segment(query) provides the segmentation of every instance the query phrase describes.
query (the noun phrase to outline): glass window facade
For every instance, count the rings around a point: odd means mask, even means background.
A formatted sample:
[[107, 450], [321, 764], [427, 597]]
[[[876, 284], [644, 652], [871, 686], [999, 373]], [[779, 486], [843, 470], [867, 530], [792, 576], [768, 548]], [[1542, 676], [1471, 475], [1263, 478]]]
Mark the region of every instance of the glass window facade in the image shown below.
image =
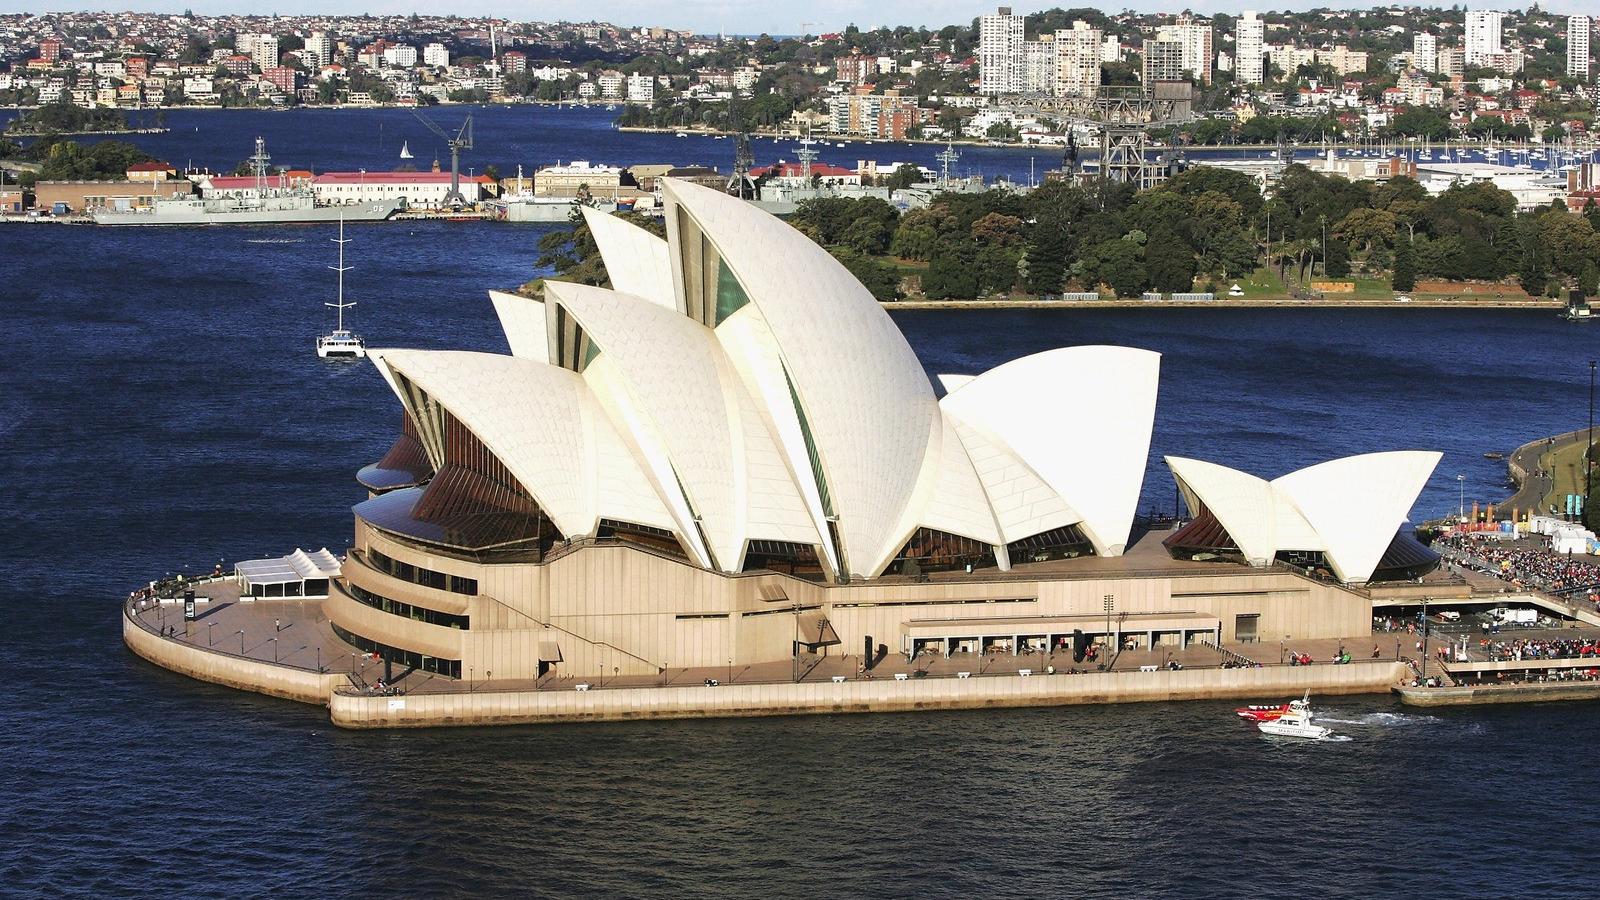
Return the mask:
[[469, 631], [469, 616], [441, 612], [391, 599], [367, 590], [355, 584], [350, 584], [347, 591], [352, 598], [363, 604], [387, 613], [437, 626]]
[[398, 561], [377, 550], [369, 549], [364, 554], [366, 562], [374, 569], [395, 578], [426, 587], [472, 596], [478, 595], [478, 581], [474, 579], [439, 572], [409, 563]]
[[330, 623], [333, 630], [340, 639], [364, 652], [377, 654], [386, 660], [423, 671], [457, 679], [461, 677], [461, 660], [447, 659], [427, 656], [419, 653], [389, 646], [354, 633], [335, 623]]

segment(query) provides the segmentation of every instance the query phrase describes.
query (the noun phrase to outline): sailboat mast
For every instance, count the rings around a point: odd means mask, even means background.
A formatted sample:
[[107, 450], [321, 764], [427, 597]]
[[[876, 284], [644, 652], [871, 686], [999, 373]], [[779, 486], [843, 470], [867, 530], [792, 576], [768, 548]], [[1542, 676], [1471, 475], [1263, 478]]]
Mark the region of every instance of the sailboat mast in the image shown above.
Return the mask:
[[343, 310], [348, 307], [353, 307], [356, 303], [346, 303], [343, 296], [344, 274], [350, 267], [345, 265], [345, 250], [344, 245], [349, 242], [344, 236], [344, 221], [341, 215], [339, 222], [339, 237], [332, 242], [338, 244], [338, 265], [334, 269], [337, 273], [337, 303], [324, 305], [336, 307], [337, 311], [338, 330], [343, 331]]

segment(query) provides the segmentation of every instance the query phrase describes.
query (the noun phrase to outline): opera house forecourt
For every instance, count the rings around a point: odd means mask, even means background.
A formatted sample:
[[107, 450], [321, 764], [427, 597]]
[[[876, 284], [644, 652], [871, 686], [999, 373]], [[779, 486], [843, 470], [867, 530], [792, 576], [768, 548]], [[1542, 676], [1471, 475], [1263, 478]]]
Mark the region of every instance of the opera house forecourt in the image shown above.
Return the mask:
[[[1382, 690], [1400, 678], [1399, 660], [1292, 668], [1250, 653], [1269, 644], [1370, 637], [1374, 589], [1426, 575], [1439, 558], [1410, 538], [1405, 517], [1440, 456], [1431, 452], [1378, 453], [1316, 465], [1269, 482], [1210, 462], [1167, 459], [1191, 517], [1175, 530], [1153, 531], [1135, 516], [1149, 453], [1161, 362], [1156, 352], [1090, 345], [1049, 350], [978, 374], [928, 378], [911, 347], [871, 294], [823, 249], [779, 219], [713, 189], [667, 180], [664, 240], [611, 215], [583, 211], [608, 271], [610, 289], [546, 280], [542, 299], [490, 292], [511, 353], [382, 349], [369, 356], [399, 401], [398, 434], [386, 455], [357, 474], [370, 497], [354, 507], [354, 540], [345, 558], [250, 567], [190, 589], [219, 616], [270, 618], [274, 641], [291, 620], [316, 647], [289, 663], [256, 650], [244, 617], [232, 642], [152, 627], [151, 611], [178, 594], [130, 599], [123, 632], [136, 653], [196, 677], [328, 705], [336, 723], [356, 727], [923, 709]], [[1038, 386], [1071, 385], [1064, 401], [1040, 412]], [[265, 588], [248, 580], [263, 571], [302, 581]]]

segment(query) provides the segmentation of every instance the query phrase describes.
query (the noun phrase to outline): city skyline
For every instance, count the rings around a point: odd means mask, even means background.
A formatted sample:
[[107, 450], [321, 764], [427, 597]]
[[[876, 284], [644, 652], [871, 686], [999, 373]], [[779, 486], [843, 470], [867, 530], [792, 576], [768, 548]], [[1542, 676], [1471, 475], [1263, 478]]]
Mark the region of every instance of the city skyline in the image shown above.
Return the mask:
[[[869, 13], [877, 18], [867, 21], [859, 4], [842, 0], [816, 0], [800, 12], [777, 14], [769, 4], [748, 0], [597, 0], [558, 0], [533, 7], [502, 0], [485, 0], [456, 10], [463, 17], [493, 16], [515, 21], [605, 21], [624, 26], [655, 26], [711, 33], [786, 35], [838, 31], [852, 24], [864, 28], [905, 26], [934, 28], [967, 23], [992, 10], [992, 3], [975, 3], [970, 0], [934, 0], [916, 3], [899, 0], [874, 5]], [[275, 4], [269, 12], [253, 11], [235, 0], [173, 0], [169, 2], [128, 2], [111, 11], [92, 4], [42, 9], [31, 3], [0, 0], [0, 14], [74, 12], [132, 12], [180, 14], [186, 10], [203, 15], [377, 15], [434, 14], [410, 0], [303, 0]], [[1264, 14], [1315, 9], [1355, 10], [1413, 5], [1448, 10], [1452, 4], [1288, 2], [1255, 3], [1248, 0], [1196, 0], [1187, 3], [1133, 2], [1123, 8], [1137, 12], [1176, 14], [1186, 9], [1200, 16], [1237, 15], [1250, 8]], [[1540, 5], [1546, 12], [1566, 14], [1595, 13], [1585, 0], [1551, 0]], [[1017, 13], [1030, 15], [1055, 7], [1071, 9], [1079, 4], [1066, 3], [1012, 4]], [[1520, 8], [1507, 3], [1468, 3], [1467, 9], [1512, 11]]]

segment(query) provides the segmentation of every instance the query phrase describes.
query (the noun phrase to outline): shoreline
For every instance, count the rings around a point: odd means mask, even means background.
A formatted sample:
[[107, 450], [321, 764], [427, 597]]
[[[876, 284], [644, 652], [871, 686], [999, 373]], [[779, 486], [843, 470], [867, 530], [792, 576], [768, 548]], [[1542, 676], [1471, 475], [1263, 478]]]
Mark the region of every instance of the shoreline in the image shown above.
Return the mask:
[[1284, 297], [1222, 299], [1210, 301], [1151, 301], [1123, 298], [1100, 300], [1050, 300], [1028, 299], [1003, 300], [879, 301], [884, 310], [920, 310], [1071, 309], [1154, 309], [1173, 308], [1196, 309], [1252, 309], [1275, 308], [1300, 309], [1445, 309], [1558, 311], [1563, 308], [1559, 301], [1545, 298], [1521, 301], [1501, 299], [1468, 300], [1464, 299], [1416, 299], [1403, 303], [1387, 300], [1334, 299], [1302, 300]]

